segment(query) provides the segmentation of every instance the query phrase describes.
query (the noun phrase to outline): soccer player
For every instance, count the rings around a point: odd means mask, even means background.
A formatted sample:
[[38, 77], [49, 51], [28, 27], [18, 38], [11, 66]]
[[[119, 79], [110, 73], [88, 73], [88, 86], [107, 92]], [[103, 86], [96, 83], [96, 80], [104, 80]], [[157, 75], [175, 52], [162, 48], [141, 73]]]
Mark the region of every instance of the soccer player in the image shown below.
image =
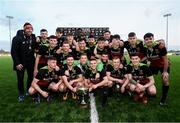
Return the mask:
[[124, 42], [124, 46], [127, 50], [130, 57], [132, 53], [133, 54], [138, 54], [139, 58], [140, 56], [141, 62], [145, 62], [146, 58], [145, 57], [143, 43], [143, 41], [138, 39], [137, 38], [136, 34], [134, 32], [130, 32], [128, 35], [128, 41], [126, 41]]
[[48, 35], [48, 31], [45, 29], [41, 29], [40, 32], [40, 37], [39, 35], [36, 39], [37, 44], [36, 42], [36, 50], [35, 48], [37, 54], [38, 51], [39, 53], [39, 48], [43, 45], [44, 45], [48, 46], [49, 44]]
[[88, 37], [87, 46], [90, 50], [90, 54], [92, 54], [89, 56], [95, 56], [94, 51], [94, 50], [96, 46], [96, 41], [93, 35], [91, 35]]
[[111, 61], [109, 60], [109, 56], [108, 52], [103, 52], [101, 56], [101, 59], [96, 60], [98, 61], [98, 63], [97, 67], [98, 71], [106, 71], [108, 63], [109, 64], [111, 64]]
[[105, 40], [105, 45], [108, 46], [108, 45], [111, 41], [111, 32], [107, 30], [103, 33], [103, 37]]
[[115, 57], [116, 57], [120, 58], [121, 62], [125, 65], [126, 64], [124, 56], [124, 47], [120, 45], [121, 40], [119, 35], [115, 34], [117, 35], [113, 35], [112, 38], [111, 46], [110, 46], [109, 50], [110, 54], [109, 52], [110, 55], [109, 56], [110, 58], [108, 59], [112, 60], [114, 56]]
[[84, 53], [87, 54], [89, 60], [91, 56], [90, 49], [86, 47], [86, 39], [84, 38], [79, 38], [78, 42], [78, 46], [77, 44], [75, 54], [76, 58], [74, 59], [79, 60], [82, 53], [83, 55]]
[[52, 34], [49, 38], [49, 46], [43, 45], [41, 46], [38, 53], [37, 54], [34, 67], [34, 76], [37, 74], [38, 70], [39, 69], [47, 65], [47, 58], [51, 56], [54, 56], [54, 58], [57, 50], [58, 50], [57, 43], [57, 37], [53, 35]]
[[39, 70], [37, 74], [34, 78], [30, 88], [29, 89], [29, 94], [33, 96], [35, 98], [33, 98], [36, 103], [39, 103], [40, 102], [40, 98], [37, 94], [37, 93], [41, 94], [44, 98], [46, 98], [51, 95], [49, 95], [49, 90], [56, 91], [58, 91], [59, 87], [59, 86], [61, 83], [59, 73], [61, 72], [57, 71], [56, 70], [57, 62], [56, 58], [52, 57], [49, 57], [47, 61], [47, 66], [44, 67]]
[[82, 38], [85, 38], [86, 36], [82, 28], [78, 28], [76, 31], [74, 39], [77, 41]]
[[143, 103], [146, 104], [147, 102], [147, 98], [144, 94], [146, 90], [148, 94], [148, 95], [155, 96], [156, 94], [156, 88], [154, 84], [154, 79], [152, 74], [149, 68], [146, 64], [140, 63], [140, 56], [139, 58], [138, 54], [131, 54], [131, 60], [132, 64], [131, 62], [127, 67], [127, 72], [129, 80], [129, 84], [130, 90], [133, 92], [135, 92], [139, 95], [135, 95], [134, 98], [135, 100], [139, 100], [142, 99]]
[[107, 101], [108, 87], [111, 87], [111, 83], [109, 83], [106, 76], [104, 71], [98, 71], [97, 68], [97, 60], [95, 58], [91, 58], [90, 61], [90, 68], [86, 70], [88, 71], [85, 72], [85, 87], [89, 88], [90, 93], [91, 91], [95, 92], [94, 91], [98, 89], [96, 88], [101, 88], [103, 92], [103, 96], [102, 105], [103, 106], [107, 105]]
[[105, 46], [105, 39], [103, 37], [99, 37], [101, 38], [98, 38], [96, 48], [95, 46], [94, 53], [96, 58], [101, 59], [101, 56], [103, 52], [109, 52], [109, 46]]
[[65, 36], [64, 38], [63, 35], [62, 29], [61, 31], [59, 27], [58, 29], [57, 27], [56, 31], [55, 35], [56, 33], [58, 43], [57, 44], [58, 48], [59, 46], [60, 48], [65, 40]]
[[81, 74], [81, 69], [79, 67], [75, 66], [73, 66], [74, 60], [73, 56], [72, 55], [68, 55], [67, 58], [67, 64], [64, 65], [62, 69], [62, 76], [61, 74], [63, 82], [62, 84], [61, 84], [59, 89], [60, 91], [66, 93], [63, 95], [63, 99], [64, 101], [67, 100], [69, 91], [72, 93], [72, 98], [75, 99], [77, 98], [76, 93], [77, 88], [82, 86], [83, 84], [82, 79], [83, 81], [82, 72]]
[[66, 41], [69, 43], [70, 47], [70, 49], [75, 50], [77, 45], [77, 43], [75, 39], [74, 41], [74, 37], [72, 33], [68, 33], [66, 37]]
[[84, 77], [85, 72], [89, 67], [89, 62], [86, 54], [81, 54], [80, 59], [77, 63], [76, 63], [79, 68], [80, 68], [83, 75]]
[[125, 88], [127, 85], [129, 81], [128, 82], [128, 77], [126, 73], [126, 70], [123, 66], [120, 60], [120, 58], [116, 57], [115, 56], [112, 60], [112, 65], [109, 64], [107, 67], [106, 72], [106, 76], [107, 74], [108, 81], [111, 81], [109, 82], [113, 84], [111, 85], [116, 85], [117, 87], [121, 86], [120, 87], [119, 91], [122, 93], [126, 92], [125, 91]]
[[73, 52], [71, 48], [70, 50], [70, 46], [68, 42], [66, 41], [64, 42], [63, 43], [63, 44], [61, 48], [59, 48], [57, 52], [58, 52], [56, 55], [57, 61], [57, 65], [58, 63], [59, 68], [62, 68], [63, 64], [64, 64], [66, 59], [67, 59], [67, 57], [69, 54], [73, 55], [74, 58], [74, 52]]
[[167, 56], [167, 51], [166, 47], [164, 47], [162, 48], [160, 43], [158, 42], [154, 42], [154, 35], [151, 33], [147, 33], [144, 35], [144, 39], [146, 51], [146, 56], [148, 60], [149, 62], [150, 60], [150, 68], [152, 72], [152, 73], [157, 75], [159, 71], [161, 72], [162, 76], [162, 85], [163, 83], [162, 90], [162, 96], [160, 101], [160, 105], [165, 105], [167, 104], [166, 101], [167, 96], [169, 88], [169, 75], [170, 69]]

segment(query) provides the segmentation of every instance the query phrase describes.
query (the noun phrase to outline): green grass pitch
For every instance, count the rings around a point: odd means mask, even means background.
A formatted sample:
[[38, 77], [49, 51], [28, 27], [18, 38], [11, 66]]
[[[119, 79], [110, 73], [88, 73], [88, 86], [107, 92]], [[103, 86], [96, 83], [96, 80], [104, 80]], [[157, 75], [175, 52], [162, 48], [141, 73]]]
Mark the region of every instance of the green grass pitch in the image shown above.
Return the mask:
[[[19, 103], [17, 99], [18, 94], [17, 90], [16, 73], [12, 69], [12, 59], [8, 56], [0, 56], [0, 121], [28, 121], [44, 121], [48, 122], [50, 121], [54, 121], [85, 122], [90, 122], [90, 109], [83, 109], [78, 106], [76, 102], [75, 102], [70, 99], [63, 103], [62, 98], [58, 97], [54, 99], [50, 104], [44, 101], [37, 105], [33, 103], [29, 97], [26, 97], [25, 102]], [[142, 103], [135, 102], [127, 96], [120, 96], [120, 100], [118, 102], [115, 94], [114, 96], [108, 98], [109, 105], [105, 108], [101, 107], [100, 97], [98, 95], [96, 98], [96, 104], [100, 122], [126, 122], [130, 121], [141, 122], [148, 121], [167, 122], [180, 121], [180, 73], [179, 75], [180, 69], [180, 56], [170, 56], [171, 63], [170, 84], [170, 88], [168, 98], [168, 107], [163, 107], [159, 106], [159, 101], [161, 94], [161, 84], [160, 75], [155, 77], [157, 90], [157, 98], [148, 98], [148, 104], [146, 105], [140, 104]]]

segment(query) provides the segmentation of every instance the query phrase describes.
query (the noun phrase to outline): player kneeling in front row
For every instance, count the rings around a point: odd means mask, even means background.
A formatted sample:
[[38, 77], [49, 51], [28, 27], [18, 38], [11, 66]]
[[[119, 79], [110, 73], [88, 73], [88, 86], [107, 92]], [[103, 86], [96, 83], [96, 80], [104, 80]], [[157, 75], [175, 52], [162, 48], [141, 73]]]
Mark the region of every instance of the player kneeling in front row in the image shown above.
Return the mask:
[[85, 87], [89, 88], [90, 93], [91, 92], [95, 92], [98, 88], [101, 88], [103, 92], [103, 95], [102, 106], [105, 106], [107, 103], [107, 94], [109, 84], [111, 88], [112, 85], [108, 83], [107, 77], [105, 76], [105, 72], [101, 71], [101, 72], [97, 70], [97, 60], [95, 58], [91, 58], [90, 61], [90, 68], [86, 70], [88, 71], [85, 72]]
[[46, 97], [48, 102], [50, 99], [50, 91], [58, 91], [59, 86], [61, 83], [60, 77], [59, 75], [59, 71], [57, 67], [57, 62], [56, 58], [52, 57], [49, 57], [47, 62], [47, 66], [44, 67], [40, 69], [36, 76], [35, 76], [30, 88], [29, 89], [29, 94], [32, 95], [35, 102], [38, 103], [40, 102], [40, 96], [39, 98], [38, 93], [44, 97], [45, 99]]
[[126, 73], [126, 71], [122, 64], [121, 63], [120, 58], [116, 57], [115, 56], [112, 60], [112, 65], [109, 64], [107, 67], [106, 73], [109, 83], [112, 83], [110, 84], [115, 85], [116, 90], [121, 92], [122, 93], [126, 92], [125, 91], [125, 87], [127, 86], [128, 82], [128, 77]]
[[62, 72], [61, 73], [63, 82], [60, 86], [59, 90], [64, 93], [63, 98], [64, 101], [67, 100], [68, 96], [68, 94], [71, 90], [72, 96], [73, 99], [77, 99], [76, 92], [78, 87], [81, 87], [83, 84], [82, 79], [83, 81], [82, 72], [81, 74], [81, 69], [77, 66], [73, 66], [74, 60], [73, 56], [72, 55], [68, 55], [66, 61], [67, 59], [67, 64], [64, 65], [62, 69]]
[[137, 54], [133, 54], [132, 56], [131, 54], [131, 62], [132, 62], [131, 64], [127, 66], [127, 72], [129, 80], [129, 84], [128, 84], [130, 88], [131, 91], [136, 93], [138, 94], [134, 96], [134, 100], [137, 101], [142, 100], [145, 105], [147, 102], [147, 97], [143, 94], [145, 94], [145, 91], [147, 91], [148, 95], [153, 96], [157, 95], [156, 94], [156, 88], [154, 84], [154, 79], [152, 74], [149, 68], [146, 64], [140, 63], [140, 59], [138, 55]]

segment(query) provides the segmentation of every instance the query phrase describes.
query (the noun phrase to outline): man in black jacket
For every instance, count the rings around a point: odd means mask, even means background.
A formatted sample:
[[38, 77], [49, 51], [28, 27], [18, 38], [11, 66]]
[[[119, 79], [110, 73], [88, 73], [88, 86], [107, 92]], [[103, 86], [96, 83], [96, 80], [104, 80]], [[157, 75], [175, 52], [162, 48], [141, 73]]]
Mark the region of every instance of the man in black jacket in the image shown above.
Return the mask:
[[18, 31], [16, 36], [14, 37], [12, 41], [11, 54], [13, 61], [13, 67], [17, 74], [17, 79], [19, 95], [18, 99], [20, 103], [21, 102], [24, 101], [24, 82], [23, 82], [25, 70], [27, 70], [27, 76], [28, 74], [27, 82], [27, 86], [26, 90], [28, 90], [30, 86], [33, 79], [33, 72], [34, 64], [35, 60], [34, 53], [36, 38], [34, 34], [32, 34], [33, 30], [33, 28], [31, 24], [29, 23], [25, 23], [23, 27], [24, 29]]

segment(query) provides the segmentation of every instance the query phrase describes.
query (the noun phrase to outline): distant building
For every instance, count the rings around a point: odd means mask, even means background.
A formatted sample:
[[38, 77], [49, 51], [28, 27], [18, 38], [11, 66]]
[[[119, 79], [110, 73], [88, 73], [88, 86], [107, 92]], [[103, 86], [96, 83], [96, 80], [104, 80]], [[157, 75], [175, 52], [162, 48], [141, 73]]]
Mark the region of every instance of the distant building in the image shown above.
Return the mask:
[[0, 49], [0, 54], [3, 55], [9, 54], [11, 53], [2, 49]]
[[87, 37], [90, 35], [94, 35], [95, 38], [98, 38], [99, 36], [103, 36], [103, 34], [105, 31], [109, 31], [109, 27], [58, 27], [59, 31], [60, 29], [63, 34], [63, 36], [65, 36], [69, 33], [72, 33], [74, 36], [78, 34], [80, 30], [83, 34], [85, 34], [86, 38]]
[[179, 55], [180, 55], [180, 51], [178, 51], [174, 54]]

